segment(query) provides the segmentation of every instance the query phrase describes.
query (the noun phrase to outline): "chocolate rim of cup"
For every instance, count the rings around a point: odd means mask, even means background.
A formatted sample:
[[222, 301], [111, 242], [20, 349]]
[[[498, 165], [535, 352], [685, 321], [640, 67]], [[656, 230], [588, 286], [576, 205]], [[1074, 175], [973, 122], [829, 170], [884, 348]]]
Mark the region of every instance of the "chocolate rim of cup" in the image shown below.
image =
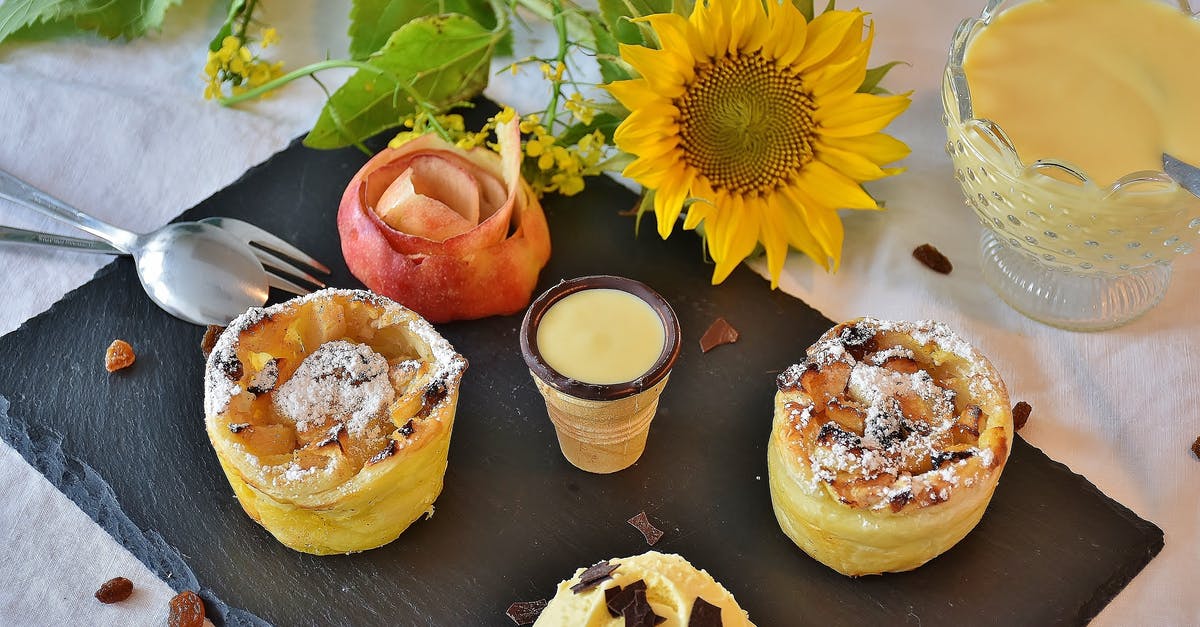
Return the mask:
[[[676, 362], [680, 349], [680, 328], [675, 312], [667, 301], [650, 287], [636, 280], [610, 275], [593, 275], [564, 280], [542, 293], [529, 307], [522, 322], [520, 337], [522, 355], [529, 369], [542, 381], [560, 392], [581, 399], [597, 401], [612, 401], [631, 396], [653, 387], [666, 377]], [[655, 311], [664, 327], [664, 345], [662, 353], [651, 368], [639, 377], [627, 382], [611, 384], [593, 384], [570, 378], [556, 371], [545, 362], [537, 345], [536, 333], [544, 313], [554, 304], [568, 295], [591, 289], [614, 289], [630, 293], [645, 302]]]

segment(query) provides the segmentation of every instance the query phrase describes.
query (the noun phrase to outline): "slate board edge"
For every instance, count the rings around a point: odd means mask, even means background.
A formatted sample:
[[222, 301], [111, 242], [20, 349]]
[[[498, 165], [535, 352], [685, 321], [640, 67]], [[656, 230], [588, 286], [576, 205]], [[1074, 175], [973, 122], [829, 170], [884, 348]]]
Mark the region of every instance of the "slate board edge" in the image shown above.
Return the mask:
[[[1091, 600], [1080, 608], [1079, 612], [1082, 619], [1089, 622], [1097, 616], [1161, 551], [1165, 545], [1165, 535], [1162, 529], [1106, 494], [1085, 476], [1075, 472], [1067, 465], [1047, 455], [1047, 461], [1060, 472], [1075, 476], [1080, 482], [1080, 488], [1099, 496], [1101, 501], [1116, 515], [1126, 521], [1150, 541], [1146, 551], [1131, 568], [1124, 572], [1117, 572], [1103, 585], [1098, 587]], [[1022, 437], [1026, 445], [1045, 455], [1045, 452]]]
[[[0, 437], [17, 451], [26, 461], [121, 545], [177, 592], [191, 590], [198, 592], [205, 602], [207, 617], [217, 626], [257, 627], [271, 624], [243, 609], [231, 607], [219, 599], [213, 591], [201, 585], [177, 549], [166, 542], [157, 532], [141, 530], [128, 516], [120, 505], [112, 488], [91, 466], [76, 458], [66, 456], [62, 448], [63, 436], [50, 428], [25, 422], [18, 417], [9, 414], [10, 401], [0, 394]], [[79, 596], [90, 596], [92, 590], [81, 590]], [[165, 605], [161, 611], [166, 616], [168, 609]]]

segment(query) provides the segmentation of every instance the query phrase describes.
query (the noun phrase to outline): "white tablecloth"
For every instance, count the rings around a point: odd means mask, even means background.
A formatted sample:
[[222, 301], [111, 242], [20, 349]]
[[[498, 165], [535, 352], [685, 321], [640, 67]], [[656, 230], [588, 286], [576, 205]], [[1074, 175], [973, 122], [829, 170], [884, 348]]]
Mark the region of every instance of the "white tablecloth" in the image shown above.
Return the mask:
[[[836, 320], [867, 314], [883, 317], [943, 319], [979, 346], [1005, 375], [1014, 398], [1031, 402], [1035, 412], [1021, 435], [1166, 531], [1166, 548], [1099, 617], [1096, 624], [1200, 625], [1200, 596], [1193, 592], [1200, 565], [1200, 463], [1187, 449], [1200, 430], [1200, 327], [1194, 317], [1200, 289], [1200, 255], [1180, 259], [1167, 299], [1147, 316], [1121, 329], [1097, 334], [1070, 333], [1034, 323], [1009, 309], [982, 283], [977, 258], [978, 224], [963, 204], [943, 150], [938, 84], [953, 26], [982, 3], [947, 0], [899, 2], [863, 0], [877, 24], [875, 60], [906, 59], [912, 66], [897, 68], [886, 83], [895, 90], [915, 89], [913, 106], [891, 129], [914, 149], [905, 174], [870, 186], [887, 203], [888, 212], [847, 214], [846, 251], [841, 272], [829, 276], [795, 254], [788, 264], [781, 287]], [[0, 166], [94, 214], [135, 230], [150, 230], [227, 185], [311, 126], [324, 98], [311, 81], [295, 82], [273, 99], [237, 109], [224, 109], [201, 99], [205, 44], [221, 20], [222, 4], [191, 1], [171, 10], [163, 32], [131, 43], [112, 43], [87, 37], [46, 43], [0, 46]], [[86, 620], [114, 624], [160, 624], [170, 590], [6, 445], [0, 447], [0, 624], [67, 624]], [[90, 278], [107, 258], [0, 246], [0, 333], [11, 331]], [[343, 2], [268, 3], [262, 19], [278, 28], [283, 40], [272, 53], [292, 67], [326, 56], [344, 56], [347, 7]], [[98, 610], [90, 592], [116, 573], [133, 578], [139, 590], [132, 603]], [[956, 263], [949, 277], [932, 273], [910, 259], [912, 247], [931, 241]], [[0, 201], [0, 223], [66, 233], [70, 230]], [[489, 96], [518, 106], [530, 97], [504, 75], [488, 91]], [[545, 45], [538, 33], [520, 33], [518, 50]]]

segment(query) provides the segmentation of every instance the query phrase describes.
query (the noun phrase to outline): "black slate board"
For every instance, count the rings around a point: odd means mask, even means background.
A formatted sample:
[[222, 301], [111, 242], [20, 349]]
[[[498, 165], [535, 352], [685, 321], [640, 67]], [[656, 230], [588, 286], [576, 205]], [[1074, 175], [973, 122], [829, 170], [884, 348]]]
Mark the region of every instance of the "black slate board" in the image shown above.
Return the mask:
[[[13, 420], [63, 434], [65, 454], [93, 467], [112, 487], [128, 518], [179, 550], [199, 581], [226, 602], [279, 624], [381, 624], [506, 625], [509, 602], [547, 597], [575, 568], [648, 550], [640, 534], [624, 521], [643, 509], [666, 534], [654, 549], [680, 553], [724, 582], [758, 625], [918, 624], [922, 625], [1086, 623], [1162, 548], [1164, 534], [1019, 438], [995, 498], [978, 528], [950, 552], [910, 574], [846, 579], [805, 556], [781, 533], [771, 512], [765, 459], [776, 373], [802, 356], [805, 347], [832, 324], [802, 302], [775, 291], [749, 270], [738, 269], [723, 286], [711, 287], [697, 238], [687, 232], [661, 242], [648, 221], [635, 240], [632, 218], [616, 215], [636, 202], [632, 194], [603, 178], [578, 197], [546, 199], [555, 250], [538, 290], [565, 278], [596, 273], [620, 274], [646, 282], [672, 302], [683, 326], [683, 348], [640, 463], [616, 475], [598, 476], [578, 471], [565, 462], [518, 350], [519, 315], [439, 327], [472, 364], [463, 384], [445, 486], [432, 519], [419, 521], [390, 546], [351, 556], [315, 557], [286, 550], [245, 515], [234, 498], [203, 431], [201, 329], [166, 316], [142, 294], [131, 262], [120, 259], [45, 313], [0, 341], [0, 373], [0, 394], [10, 399]], [[272, 230], [335, 267], [333, 286], [358, 287], [342, 263], [333, 219], [343, 187], [366, 157], [352, 150], [317, 152], [295, 145], [180, 217], [223, 215], [243, 218]], [[115, 337], [130, 340], [139, 354], [135, 367], [109, 376], [101, 365], [104, 348]], [[742, 331], [738, 343], [701, 354], [698, 338], [718, 315]], [[163, 576], [165, 567], [136, 540], [109, 530]], [[988, 338], [971, 338], [986, 352]]]

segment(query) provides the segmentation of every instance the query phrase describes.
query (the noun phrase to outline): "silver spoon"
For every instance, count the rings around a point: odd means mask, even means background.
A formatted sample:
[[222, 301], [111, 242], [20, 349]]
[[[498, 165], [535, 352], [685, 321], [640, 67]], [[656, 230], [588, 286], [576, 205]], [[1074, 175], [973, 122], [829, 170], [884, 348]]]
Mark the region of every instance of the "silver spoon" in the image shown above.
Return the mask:
[[1184, 189], [1194, 195], [1200, 198], [1200, 168], [1189, 164], [1178, 159], [1168, 154], [1162, 154], [1164, 171], [1167, 175]]
[[140, 281], [149, 297], [167, 312], [186, 321], [203, 325], [224, 325], [251, 307], [262, 306], [268, 298], [268, 276], [249, 245], [213, 225], [195, 222], [170, 224], [146, 234], [137, 234], [111, 225], [71, 207], [0, 169], [0, 198], [4, 198], [86, 231], [104, 240], [117, 249], [133, 256]]

